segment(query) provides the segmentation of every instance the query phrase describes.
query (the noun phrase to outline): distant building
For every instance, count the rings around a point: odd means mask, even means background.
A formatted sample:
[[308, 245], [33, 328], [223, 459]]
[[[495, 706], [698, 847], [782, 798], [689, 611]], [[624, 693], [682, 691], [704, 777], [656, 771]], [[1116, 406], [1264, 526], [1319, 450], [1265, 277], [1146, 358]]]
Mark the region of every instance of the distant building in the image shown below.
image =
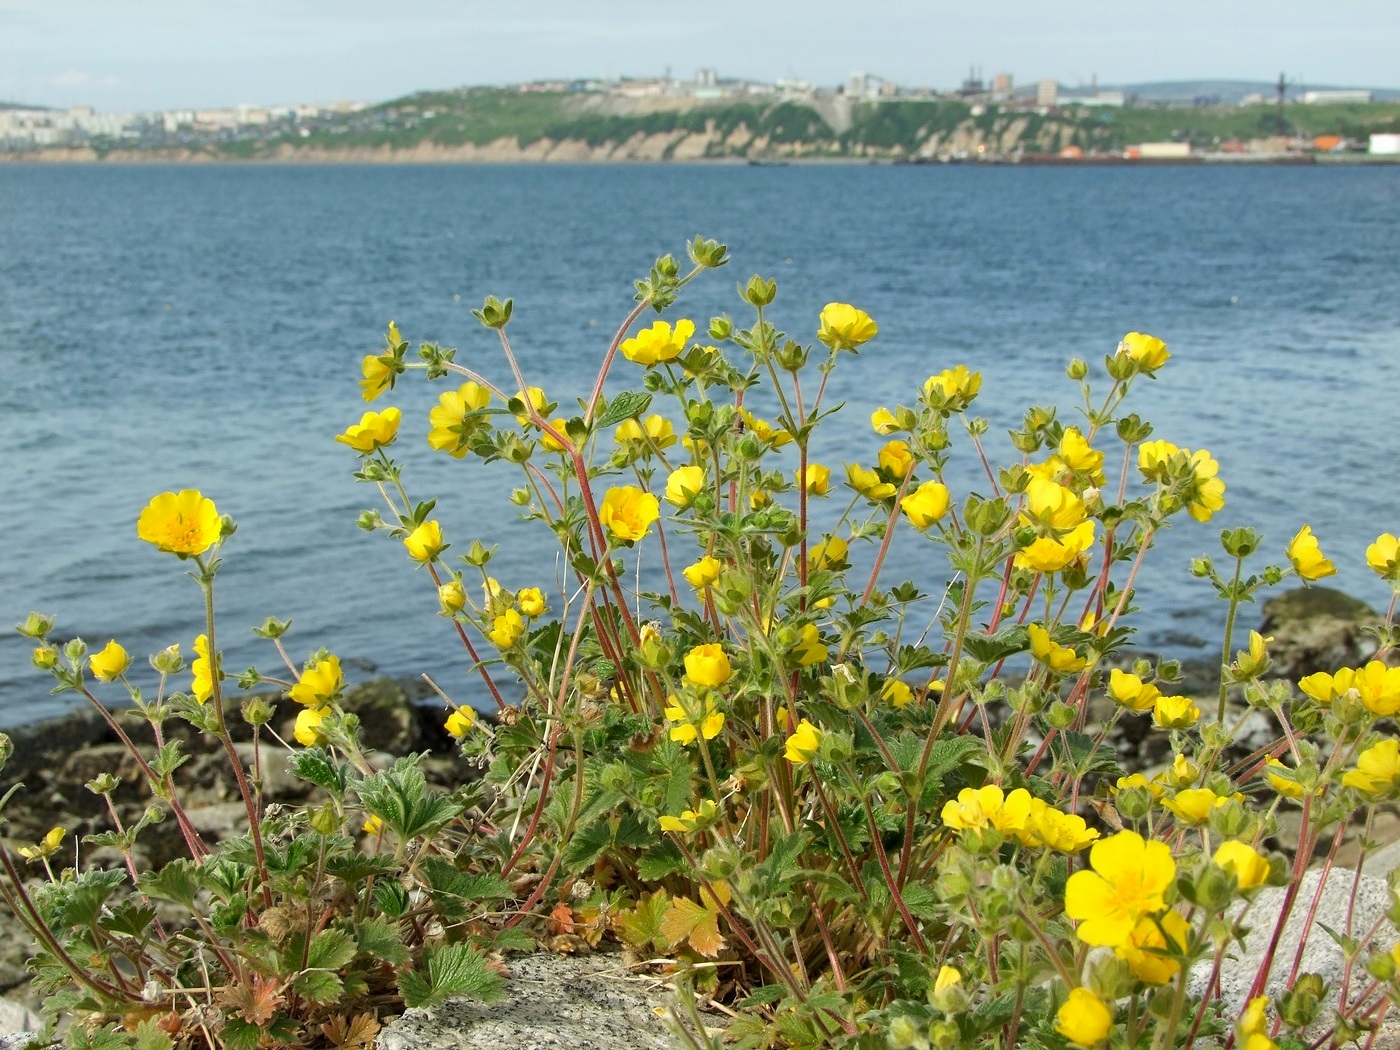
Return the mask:
[[1163, 160], [1188, 158], [1191, 154], [1191, 147], [1189, 143], [1169, 142], [1147, 142], [1136, 147], [1137, 155], [1143, 159]]
[[1004, 72], [994, 75], [992, 83], [992, 95], [999, 100], [1008, 98], [1012, 95], [1014, 88], [1013, 74]]
[[1344, 90], [1310, 90], [1303, 93], [1301, 99], [1302, 103], [1307, 105], [1328, 104], [1370, 104], [1373, 100], [1373, 94], [1370, 90], [1352, 89]]
[[1036, 105], [1040, 107], [1052, 108], [1058, 105], [1059, 89], [1058, 82], [1052, 79], [1038, 81], [1036, 92]]
[[1372, 134], [1369, 137], [1368, 152], [1373, 155], [1400, 155], [1400, 134], [1388, 133]]
[[711, 67], [697, 69], [695, 77], [695, 85], [697, 89], [716, 88], [718, 84], [717, 70]]

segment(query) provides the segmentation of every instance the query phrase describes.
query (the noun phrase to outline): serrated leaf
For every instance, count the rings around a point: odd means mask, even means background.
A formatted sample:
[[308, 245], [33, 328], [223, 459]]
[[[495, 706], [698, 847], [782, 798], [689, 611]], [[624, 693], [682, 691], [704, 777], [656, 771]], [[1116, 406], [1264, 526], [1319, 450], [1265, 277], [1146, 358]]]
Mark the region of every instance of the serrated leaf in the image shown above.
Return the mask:
[[714, 958], [725, 943], [718, 929], [718, 912], [685, 898], [674, 898], [661, 921], [661, 933], [671, 945], [678, 946], [687, 942], [698, 952], [707, 957]]
[[130, 900], [126, 900], [114, 905], [107, 914], [102, 917], [99, 923], [102, 928], [112, 933], [124, 935], [140, 939], [148, 938], [152, 933], [152, 924], [156, 916], [156, 908]]
[[671, 898], [665, 889], [659, 889], [653, 893], [644, 896], [633, 909], [619, 915], [615, 923], [617, 930], [624, 943], [635, 949], [665, 951], [671, 946], [662, 933], [662, 921], [670, 906]]
[[955, 736], [935, 741], [931, 752], [926, 774], [929, 779], [939, 779], [964, 763], [971, 755], [985, 750], [985, 745], [977, 738]]
[[614, 426], [628, 419], [638, 416], [648, 408], [652, 400], [652, 394], [626, 391], [615, 396], [608, 404], [604, 412], [595, 423], [598, 428]]
[[605, 819], [584, 828], [573, 836], [568, 843], [563, 853], [562, 862], [566, 871], [570, 873], [575, 873], [594, 864], [604, 851], [612, 845], [612, 835], [608, 823]]
[[142, 874], [140, 881], [140, 889], [146, 896], [172, 901], [193, 910], [195, 898], [199, 890], [198, 868], [191, 860], [181, 858], [166, 865], [158, 872]]
[[471, 909], [485, 901], [509, 898], [511, 892], [509, 883], [496, 874], [469, 874], [458, 871], [452, 863], [442, 858], [435, 857], [425, 860], [420, 869], [428, 884], [428, 891], [438, 912], [445, 918], [458, 919], [465, 918]]
[[337, 975], [326, 970], [309, 970], [301, 973], [292, 981], [292, 990], [310, 1002], [324, 1005], [336, 1002], [341, 998], [344, 988], [343, 980]]
[[673, 873], [687, 870], [689, 865], [677, 844], [672, 839], [666, 839], [658, 846], [640, 857], [637, 862], [637, 874], [643, 881], [656, 882]]
[[357, 943], [344, 931], [335, 929], [321, 931], [311, 942], [307, 954], [307, 968], [337, 970], [347, 965], [355, 957], [357, 950]]
[[170, 1050], [173, 1046], [173, 1040], [160, 1026], [160, 1022], [155, 1018], [150, 1018], [137, 1024], [134, 1031], [134, 1050]]
[[280, 983], [276, 978], [255, 974], [245, 983], [241, 982], [228, 989], [223, 996], [224, 1004], [249, 1024], [261, 1027], [275, 1016], [283, 1001]]
[[419, 767], [419, 755], [396, 760], [392, 767], [362, 779], [357, 786], [361, 802], [370, 813], [381, 818], [396, 835], [405, 840], [432, 834], [463, 812], [465, 806], [427, 787], [425, 776]]
[[355, 923], [351, 928], [356, 940], [356, 947], [359, 954], [368, 956], [378, 961], [398, 966], [408, 964], [409, 955], [397, 926], [382, 918], [377, 917], [364, 922]]
[[223, 1050], [256, 1050], [261, 1032], [260, 1028], [236, 1016], [231, 1016], [226, 1018], [219, 1035], [219, 1041]]
[[172, 739], [160, 748], [150, 760], [150, 766], [158, 777], [164, 777], [169, 775], [190, 759], [190, 756], [181, 754], [182, 745], [180, 739]]
[[347, 770], [345, 766], [336, 762], [327, 750], [319, 746], [295, 752], [290, 763], [291, 772], [297, 778], [314, 784], [337, 795], [343, 795], [347, 785]]
[[902, 890], [902, 898], [906, 907], [914, 917], [928, 921], [936, 920], [941, 913], [937, 894], [927, 885], [911, 881]]
[[399, 977], [399, 988], [407, 1007], [435, 1006], [452, 997], [463, 996], [487, 1002], [500, 998], [504, 991], [502, 977], [488, 966], [486, 958], [471, 945], [460, 943], [426, 950], [424, 969], [408, 971]]
[[408, 890], [396, 881], [382, 880], [375, 885], [373, 893], [373, 902], [376, 909], [381, 915], [391, 919], [397, 919], [407, 911], [411, 902]]
[[320, 1026], [321, 1033], [339, 1050], [351, 1050], [355, 1048], [372, 1046], [381, 1026], [371, 1014], [360, 1014], [351, 1019], [336, 1017]]

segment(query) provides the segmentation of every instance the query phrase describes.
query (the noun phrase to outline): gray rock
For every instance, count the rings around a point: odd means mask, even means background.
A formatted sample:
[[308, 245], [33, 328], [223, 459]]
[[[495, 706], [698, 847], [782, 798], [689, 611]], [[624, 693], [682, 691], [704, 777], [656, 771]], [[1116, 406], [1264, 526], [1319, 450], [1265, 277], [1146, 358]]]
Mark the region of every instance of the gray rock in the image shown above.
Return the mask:
[[413, 1009], [384, 1028], [378, 1036], [377, 1050], [534, 1050], [549, 1047], [565, 1047], [577, 1050], [665, 1050], [673, 1045], [656, 1010], [665, 1005], [665, 988], [654, 979], [633, 977], [620, 955], [564, 956], [541, 953], [510, 958], [507, 998], [487, 1005], [458, 999], [432, 1009]]
[[42, 1020], [24, 1005], [7, 998], [0, 998], [0, 1035], [9, 1036], [40, 1031], [43, 1026]]
[[1296, 588], [1264, 602], [1260, 633], [1274, 638], [1269, 647], [1272, 664], [1270, 674], [1295, 680], [1318, 671], [1333, 672], [1343, 666], [1354, 666], [1367, 660], [1377, 651], [1376, 639], [1362, 633], [1361, 627], [1377, 624], [1381, 618], [1366, 604], [1330, 587]]
[[[1362, 937], [1379, 921], [1374, 937], [1354, 961], [1349, 990], [1352, 1001], [1371, 981], [1364, 968], [1369, 947], [1388, 948], [1400, 938], [1394, 926], [1384, 917], [1392, 902], [1386, 879], [1363, 873], [1356, 885], [1355, 905], [1351, 905], [1354, 871], [1333, 868], [1324, 886], [1313, 926], [1307, 937], [1298, 973], [1318, 973], [1329, 986], [1329, 997], [1319, 1017], [1320, 1022], [1335, 1007], [1345, 967], [1345, 956], [1323, 926], [1343, 933], [1350, 929], [1355, 937]], [[1266, 887], [1259, 892], [1245, 922], [1252, 930], [1246, 947], [1226, 956], [1220, 972], [1219, 997], [1225, 1017], [1237, 1017], [1243, 1011], [1285, 897], [1286, 887]], [[1276, 1006], [1280, 994], [1285, 990], [1312, 902], [1323, 875], [1321, 869], [1306, 872], [1284, 928], [1264, 991]], [[1190, 974], [1189, 989], [1193, 996], [1204, 995], [1212, 967], [1202, 962]], [[1384, 1027], [1374, 1047], [1395, 1047], [1400, 1044], [1400, 1029], [1391, 1021]], [[1313, 1039], [1329, 1026], [1321, 1022], [1310, 1031]]]

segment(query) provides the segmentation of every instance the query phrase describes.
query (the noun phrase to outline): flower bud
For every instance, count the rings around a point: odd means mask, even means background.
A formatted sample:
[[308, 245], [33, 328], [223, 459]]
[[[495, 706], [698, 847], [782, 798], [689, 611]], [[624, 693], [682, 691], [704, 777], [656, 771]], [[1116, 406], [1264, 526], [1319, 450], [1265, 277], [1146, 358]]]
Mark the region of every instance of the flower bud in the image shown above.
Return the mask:
[[12, 740], [7, 734], [0, 732], [0, 770], [2, 770], [12, 756], [14, 751], [14, 745]]
[[1224, 530], [1221, 534], [1221, 543], [1223, 548], [1231, 557], [1242, 558], [1247, 557], [1256, 551], [1259, 545], [1259, 538], [1255, 530], [1249, 528], [1241, 527], [1231, 530]]
[[753, 307], [763, 307], [772, 303], [775, 299], [777, 290], [776, 281], [771, 279], [765, 279], [758, 275], [753, 275], [746, 286], [740, 289], [740, 296]]
[[242, 704], [241, 713], [245, 722], [250, 725], [262, 725], [268, 723], [275, 714], [275, 707], [268, 701], [260, 697], [253, 697]]
[[1204, 578], [1210, 576], [1213, 572], [1213, 564], [1210, 558], [1203, 557], [1199, 557], [1191, 559], [1189, 572], [1197, 578]]
[[1053, 728], [1063, 730], [1072, 725], [1077, 715], [1076, 708], [1062, 701], [1056, 701], [1051, 704], [1046, 713], [1047, 722]]
[[1088, 367], [1087, 362], [1076, 358], [1071, 360], [1066, 370], [1068, 377], [1072, 380], [1077, 381], [1082, 380], [1088, 375]]
[[917, 1024], [910, 1016], [901, 1014], [895, 1017], [890, 1023], [888, 1034], [889, 1045], [894, 1050], [926, 1050], [930, 1045]]
[[450, 616], [464, 608], [466, 603], [466, 596], [462, 582], [456, 578], [441, 585], [438, 589], [438, 596], [443, 615]]
[[57, 664], [59, 652], [54, 646], [46, 645], [35, 648], [32, 655], [32, 661], [35, 667], [42, 670], [50, 670]]
[[56, 621], [56, 617], [43, 615], [36, 612], [30, 612], [23, 623], [16, 626], [17, 631], [23, 636], [37, 639], [42, 638], [52, 631]]
[[[740, 867], [741, 859], [732, 843], [725, 840], [718, 840], [715, 845], [706, 851], [699, 859], [699, 869], [702, 876], [708, 881], [717, 881], [730, 879]], [[709, 905], [710, 902], [706, 894], [702, 894], [702, 899]]]
[[488, 296], [484, 302], [481, 309], [472, 311], [473, 315], [487, 328], [503, 329], [509, 321], [513, 310], [513, 301], [508, 298], [503, 302], [492, 296]]
[[313, 830], [324, 836], [329, 836], [339, 830], [341, 822], [334, 803], [329, 801], [322, 806], [309, 811], [308, 821]]
[[734, 328], [732, 320], [726, 315], [711, 318], [708, 331], [711, 338], [717, 341], [727, 340], [732, 336]]
[[[1284, 991], [1279, 998], [1278, 1009], [1285, 1025], [1293, 1028], [1302, 1029], [1311, 1025], [1316, 1018], [1327, 989], [1322, 977], [1315, 973], [1304, 973], [1295, 980], [1291, 989]], [[1393, 975], [1394, 962], [1392, 958], [1391, 962]]]
[[184, 662], [178, 644], [173, 644], [150, 656], [149, 661], [152, 668], [160, 674], [168, 675], [177, 673], [184, 669]]
[[86, 782], [85, 787], [91, 792], [97, 795], [103, 796], [111, 794], [119, 785], [119, 781], [112, 773], [104, 772], [92, 780]]

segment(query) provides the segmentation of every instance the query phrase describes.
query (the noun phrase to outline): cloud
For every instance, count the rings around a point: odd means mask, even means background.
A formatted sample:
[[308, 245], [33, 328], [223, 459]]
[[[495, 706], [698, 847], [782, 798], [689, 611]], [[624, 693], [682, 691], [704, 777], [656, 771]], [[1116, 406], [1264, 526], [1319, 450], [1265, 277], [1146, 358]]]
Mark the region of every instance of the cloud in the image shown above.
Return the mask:
[[87, 73], [73, 69], [68, 69], [52, 79], [51, 84], [60, 87], [80, 87], [89, 83], [91, 79]]

